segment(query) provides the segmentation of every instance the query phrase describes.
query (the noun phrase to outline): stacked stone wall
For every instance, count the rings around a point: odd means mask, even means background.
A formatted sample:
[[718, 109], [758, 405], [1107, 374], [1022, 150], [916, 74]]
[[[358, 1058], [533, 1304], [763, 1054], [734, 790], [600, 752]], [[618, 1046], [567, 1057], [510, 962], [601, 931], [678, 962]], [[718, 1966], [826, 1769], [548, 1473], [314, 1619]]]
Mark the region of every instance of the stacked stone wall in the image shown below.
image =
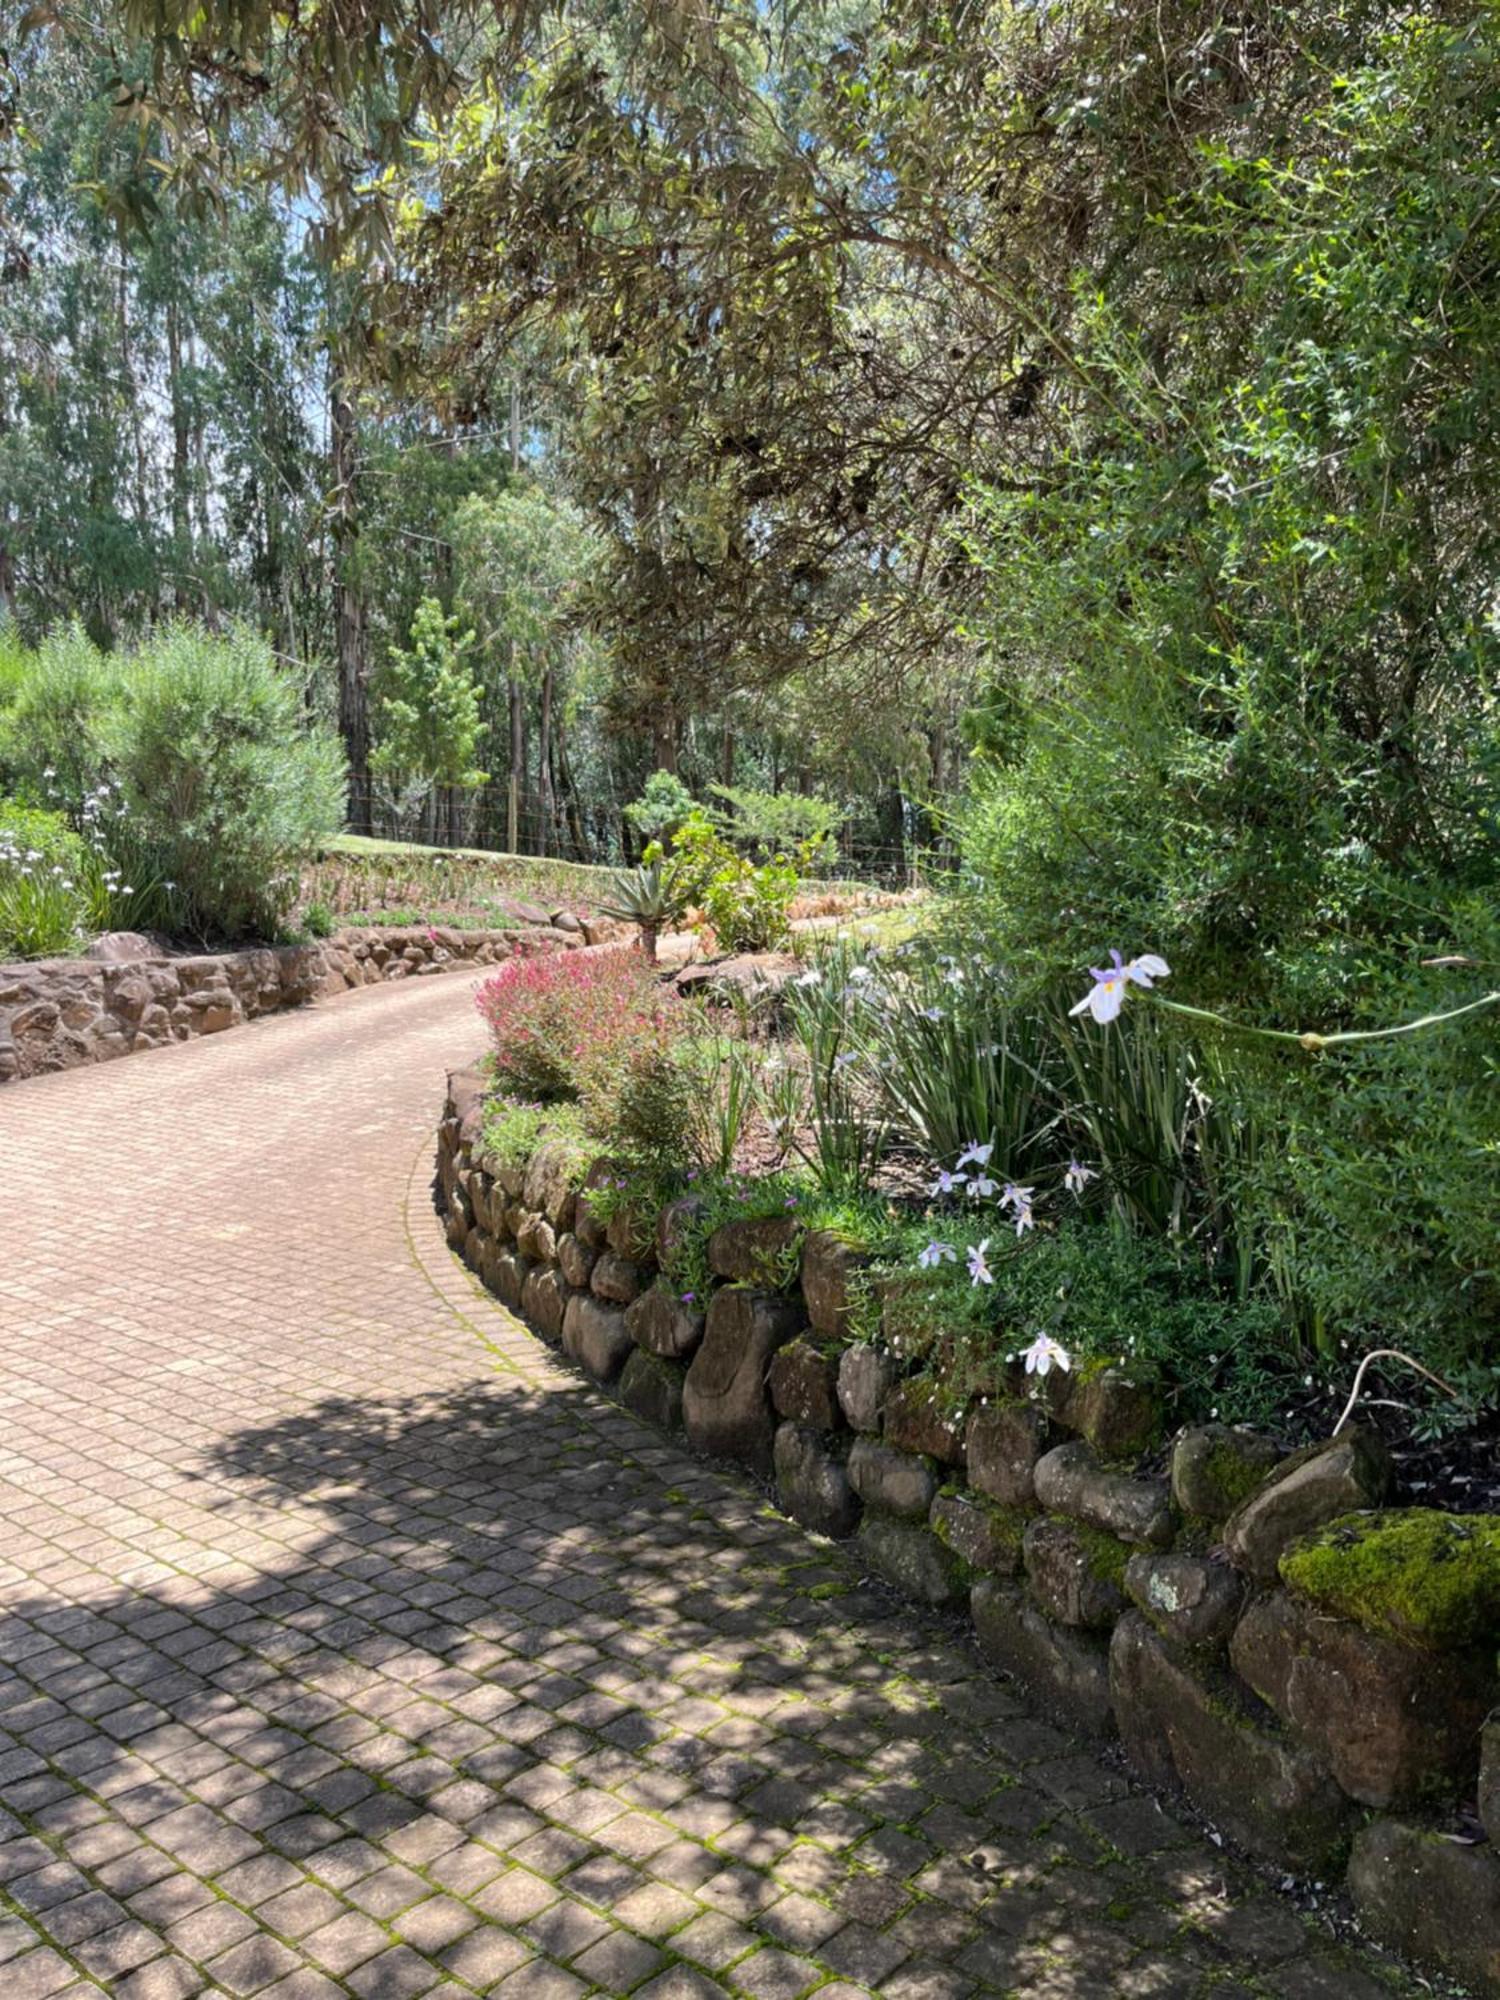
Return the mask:
[[[1500, 1995], [1500, 1720], [1486, 1720], [1500, 1695], [1500, 1520], [1390, 1507], [1392, 1466], [1378, 1434], [1358, 1425], [1291, 1456], [1254, 1431], [1211, 1423], [1164, 1438], [1158, 1388], [1127, 1367], [1011, 1378], [1006, 1393], [954, 1418], [920, 1380], [902, 1380], [883, 1348], [851, 1338], [848, 1306], [860, 1255], [837, 1239], [778, 1220], [727, 1222], [709, 1238], [710, 1295], [683, 1297], [658, 1265], [694, 1204], [678, 1201], [653, 1219], [617, 1209], [605, 1225], [545, 1144], [520, 1168], [485, 1156], [480, 1077], [466, 1071], [451, 1076], [438, 1153], [438, 1188], [450, 1242], [492, 1292], [643, 1419], [772, 1482], [782, 1509], [813, 1531], [851, 1543], [861, 1563], [920, 1604], [970, 1617], [981, 1651], [1062, 1719], [1092, 1739], [1117, 1741], [1142, 1779], [1185, 1796], [1240, 1847], [1296, 1876], [1325, 1883], [1343, 1876], [1365, 1926], [1383, 1941], [1488, 1995]], [[1388, 1553], [1389, 1589], [1370, 1587]]]
[[597, 941], [614, 928], [560, 912], [552, 920], [500, 930], [462, 930], [439, 926], [349, 928], [323, 941], [188, 956], [163, 954], [150, 938], [128, 934], [102, 940], [84, 957], [0, 965], [0, 1083], [94, 1062], [229, 1029], [260, 1016], [368, 984], [493, 964], [516, 954], [574, 948]]

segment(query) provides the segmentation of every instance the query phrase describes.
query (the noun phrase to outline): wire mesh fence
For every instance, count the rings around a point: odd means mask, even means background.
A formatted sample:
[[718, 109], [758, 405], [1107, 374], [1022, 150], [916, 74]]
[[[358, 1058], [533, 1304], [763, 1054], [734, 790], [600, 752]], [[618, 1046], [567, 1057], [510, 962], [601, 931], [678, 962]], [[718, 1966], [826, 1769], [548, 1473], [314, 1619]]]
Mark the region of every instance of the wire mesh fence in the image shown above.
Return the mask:
[[[379, 781], [350, 784], [349, 830], [442, 851], [465, 849], [608, 867], [626, 866], [638, 857], [641, 841], [615, 803], [543, 796], [535, 787], [513, 789], [502, 781], [471, 789], [430, 789], [418, 797], [400, 798]], [[820, 858], [816, 870], [818, 880], [871, 882], [890, 889], [910, 888], [952, 868], [952, 857], [913, 840], [896, 843], [867, 840], [844, 828], [826, 858]]]

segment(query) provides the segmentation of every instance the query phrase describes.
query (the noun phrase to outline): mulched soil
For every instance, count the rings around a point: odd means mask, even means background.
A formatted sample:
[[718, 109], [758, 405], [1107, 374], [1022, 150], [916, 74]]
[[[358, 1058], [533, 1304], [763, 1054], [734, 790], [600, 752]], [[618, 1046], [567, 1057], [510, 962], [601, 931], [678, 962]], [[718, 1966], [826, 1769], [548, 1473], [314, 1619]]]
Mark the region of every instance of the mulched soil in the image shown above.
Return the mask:
[[[1392, 1504], [1436, 1508], [1455, 1513], [1500, 1513], [1500, 1412], [1488, 1414], [1475, 1426], [1438, 1439], [1420, 1438], [1415, 1412], [1405, 1398], [1410, 1385], [1394, 1376], [1385, 1382], [1372, 1369], [1354, 1419], [1380, 1433], [1389, 1448], [1395, 1469]], [[1347, 1391], [1332, 1394], [1327, 1387], [1304, 1387], [1301, 1382], [1285, 1403], [1284, 1433], [1289, 1449], [1328, 1437], [1339, 1417]]]

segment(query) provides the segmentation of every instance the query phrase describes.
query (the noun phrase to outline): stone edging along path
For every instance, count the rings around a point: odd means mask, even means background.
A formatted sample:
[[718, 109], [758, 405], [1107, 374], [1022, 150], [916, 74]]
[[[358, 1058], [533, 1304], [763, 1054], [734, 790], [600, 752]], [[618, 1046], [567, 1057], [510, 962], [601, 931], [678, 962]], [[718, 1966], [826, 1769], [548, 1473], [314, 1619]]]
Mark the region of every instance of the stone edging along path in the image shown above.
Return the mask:
[[0, 965], [0, 1083], [113, 1058], [167, 1043], [222, 1032], [252, 1019], [367, 984], [494, 963], [511, 956], [582, 946], [608, 929], [560, 911], [552, 921], [496, 930], [464, 930], [443, 926], [345, 928], [325, 941], [251, 948], [196, 956], [171, 956], [150, 950], [150, 940], [132, 938], [130, 955], [117, 958], [69, 958]]
[[[482, 1148], [482, 1077], [451, 1074], [438, 1149], [438, 1194], [450, 1242], [491, 1292], [642, 1418], [774, 1481], [780, 1506], [809, 1529], [855, 1543], [862, 1562], [919, 1603], [971, 1615], [981, 1649], [1070, 1725], [1098, 1742], [1118, 1738], [1130, 1764], [1149, 1783], [1182, 1793], [1241, 1848], [1299, 1876], [1344, 1881], [1367, 1931], [1416, 1961], [1500, 1997], [1500, 1746], [1495, 1621], [1500, 1612], [1500, 1520], [1385, 1507], [1391, 1469], [1379, 1436], [1357, 1426], [1291, 1457], [1251, 1431], [1211, 1424], [1178, 1434], [1167, 1475], [1142, 1476], [1139, 1461], [1162, 1437], [1155, 1392], [1118, 1367], [1024, 1383], [955, 1424], [938, 1415], [926, 1386], [897, 1379], [885, 1354], [848, 1334], [848, 1300], [860, 1257], [829, 1234], [803, 1235], [792, 1217], [727, 1223], [708, 1239], [712, 1297], [684, 1300], [659, 1270], [692, 1212], [691, 1197], [649, 1217], [618, 1209], [606, 1226], [545, 1143], [523, 1168], [488, 1160]], [[1485, 1837], [1453, 1838], [1454, 1813], [1477, 1797]], [[776, 1283], [791, 1255], [796, 1278]]]

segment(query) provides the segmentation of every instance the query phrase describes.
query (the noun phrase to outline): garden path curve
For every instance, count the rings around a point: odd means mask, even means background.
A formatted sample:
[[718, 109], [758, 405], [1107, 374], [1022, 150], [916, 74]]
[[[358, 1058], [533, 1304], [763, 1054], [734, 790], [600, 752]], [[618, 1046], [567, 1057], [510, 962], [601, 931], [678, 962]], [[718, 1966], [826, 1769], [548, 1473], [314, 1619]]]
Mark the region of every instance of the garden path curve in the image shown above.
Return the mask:
[[864, 1586], [850, 1561], [769, 1512], [749, 1488], [666, 1444], [560, 1365], [448, 1257], [428, 1187], [444, 1071], [475, 1051], [470, 979], [456, 976], [373, 990], [212, 1039], [10, 1086], [0, 1097], [0, 1988], [6, 2000], [106, 1992], [119, 2000], [179, 2000], [196, 1993], [303, 2000], [603, 1995], [954, 1999], [958, 1996], [1250, 1995], [1351, 2000], [1386, 1991], [1265, 1892], [1227, 1889], [1222, 1857], [978, 1670], [963, 1638]]

